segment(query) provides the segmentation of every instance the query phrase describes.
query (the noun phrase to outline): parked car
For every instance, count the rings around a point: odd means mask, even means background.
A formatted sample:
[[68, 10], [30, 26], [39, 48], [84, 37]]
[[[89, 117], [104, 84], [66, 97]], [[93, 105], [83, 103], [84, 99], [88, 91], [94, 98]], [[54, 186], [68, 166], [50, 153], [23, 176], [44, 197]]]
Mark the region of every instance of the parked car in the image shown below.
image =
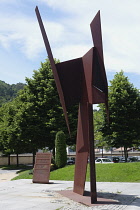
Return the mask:
[[112, 159], [113, 162], [116, 163], [120, 162], [120, 158], [117, 156], [113, 156]]
[[[138, 161], [138, 157], [132, 156], [131, 156], [127, 158], [127, 162], [137, 162]], [[125, 157], [121, 157], [120, 160], [120, 162], [125, 162]]]
[[132, 156], [129, 157], [130, 162], [137, 162], [138, 161], [138, 157]]
[[75, 164], [75, 158], [68, 158], [67, 161], [67, 165], [70, 165]]
[[[125, 157], [121, 157], [120, 160], [120, 162], [125, 162]], [[127, 162], [130, 162], [129, 156], [127, 159]]]
[[95, 160], [95, 163], [114, 163], [111, 159], [107, 158], [99, 158]]

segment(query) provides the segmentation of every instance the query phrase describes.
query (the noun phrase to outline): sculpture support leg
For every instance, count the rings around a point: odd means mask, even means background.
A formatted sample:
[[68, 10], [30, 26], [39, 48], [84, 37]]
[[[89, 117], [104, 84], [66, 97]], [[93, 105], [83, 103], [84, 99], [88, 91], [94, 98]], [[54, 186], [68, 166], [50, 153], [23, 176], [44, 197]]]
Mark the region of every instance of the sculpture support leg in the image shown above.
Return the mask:
[[93, 125], [93, 109], [92, 104], [88, 104], [88, 108], [89, 114], [88, 113], [89, 119], [89, 140], [90, 156], [90, 180], [91, 196], [91, 203], [93, 203], [97, 202], [97, 198], [96, 185], [96, 178], [95, 163], [95, 157], [94, 142], [94, 135], [93, 130], [94, 132]]
[[79, 106], [78, 121], [77, 137], [76, 148], [76, 155], [75, 170], [74, 183], [74, 187], [73, 191], [78, 194], [83, 195], [84, 193], [85, 183], [87, 167], [88, 157], [89, 153], [88, 136], [88, 110], [87, 103], [85, 102], [82, 103], [81, 102]]
[[85, 184], [87, 167], [88, 156], [90, 153], [90, 181], [91, 199], [91, 203], [95, 203], [97, 201], [96, 184], [95, 162], [94, 144], [93, 125], [93, 115], [92, 104], [90, 104], [86, 102], [87, 103], [80, 103], [78, 117], [78, 131], [77, 136], [76, 155], [75, 171], [74, 184], [74, 189], [73, 191], [78, 194], [83, 195], [84, 193]]

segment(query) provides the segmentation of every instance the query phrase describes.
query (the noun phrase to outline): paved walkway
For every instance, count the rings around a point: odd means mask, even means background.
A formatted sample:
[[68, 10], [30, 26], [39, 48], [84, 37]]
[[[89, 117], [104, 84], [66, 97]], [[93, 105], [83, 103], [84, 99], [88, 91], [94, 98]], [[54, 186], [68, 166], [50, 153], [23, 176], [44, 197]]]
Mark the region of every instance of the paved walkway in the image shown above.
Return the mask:
[[[129, 210], [140, 210], [140, 183], [120, 183], [98, 182], [97, 185], [98, 197], [102, 197], [112, 199], [120, 202], [118, 204], [102, 205], [91, 207], [86, 206], [73, 201], [59, 194], [57, 191], [62, 190], [72, 190], [73, 186], [73, 182], [69, 181], [51, 181], [54, 183], [48, 184], [38, 184], [32, 183], [32, 180], [25, 180], [5, 181], [0, 183], [0, 209], [5, 210], [83, 210], [81, 209], [88, 210], [94, 209], [107, 210], [124, 210], [122, 209]], [[87, 182], [85, 189], [89, 191], [89, 182]]]
[[20, 170], [6, 170], [0, 169], [0, 182], [10, 181], [11, 179], [18, 175], [18, 173], [16, 173]]

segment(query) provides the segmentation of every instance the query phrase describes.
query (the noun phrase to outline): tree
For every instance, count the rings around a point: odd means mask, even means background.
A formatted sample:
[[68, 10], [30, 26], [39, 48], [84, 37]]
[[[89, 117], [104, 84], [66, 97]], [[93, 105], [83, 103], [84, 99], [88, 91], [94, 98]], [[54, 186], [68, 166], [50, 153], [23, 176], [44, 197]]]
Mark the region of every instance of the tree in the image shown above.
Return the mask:
[[[59, 130], [63, 130], [67, 135], [68, 143], [72, 143], [70, 142], [65, 121], [62, 109], [57, 91], [50, 64], [48, 58], [45, 63], [41, 63], [41, 67], [38, 71], [34, 71], [32, 79], [26, 78], [27, 84], [22, 91], [20, 91], [19, 95], [16, 99], [18, 104], [20, 104], [20, 108], [18, 109], [16, 122], [18, 120], [18, 124], [21, 130], [20, 138], [24, 140], [28, 146], [28, 149], [33, 151], [34, 154], [38, 149], [40, 149], [45, 147], [49, 147], [49, 149], [53, 149], [55, 146], [55, 135]], [[70, 125], [73, 129], [72, 136], [74, 138], [71, 140], [75, 142], [74, 136], [75, 138], [76, 132], [75, 131], [77, 127], [75, 117], [77, 110], [72, 107], [69, 111], [69, 115]], [[55, 61], [58, 62], [60, 61]]]
[[[72, 132], [72, 138], [69, 137], [62, 109], [56, 87], [49, 61], [48, 62], [48, 58], [45, 63], [41, 63], [41, 67], [38, 71], [34, 71], [32, 79], [26, 78], [26, 85], [23, 90], [20, 90], [17, 97], [11, 102], [7, 104], [3, 104], [8, 108], [3, 108], [0, 110], [6, 110], [1, 112], [2, 114], [2, 119], [0, 125], [2, 129], [1, 130], [0, 135], [2, 135], [2, 141], [4, 146], [4, 150], [11, 148], [11, 151], [15, 151], [16, 153], [20, 153], [20, 151], [33, 152], [34, 156], [38, 149], [42, 149], [45, 147], [49, 147], [50, 150], [55, 148], [55, 136], [58, 131], [62, 130], [65, 132], [68, 145], [75, 143], [76, 130], [77, 126], [77, 113], [78, 109], [75, 105], [69, 109], [69, 119], [70, 125]], [[34, 163], [34, 157], [33, 160]]]
[[[32, 141], [32, 145], [36, 142], [37, 147], [36, 149], [45, 147], [49, 147], [49, 149], [53, 149], [54, 147], [55, 135], [59, 130], [63, 130], [67, 135], [68, 143], [72, 143], [69, 138], [65, 121], [57, 90], [48, 58], [45, 63], [41, 63], [41, 67], [38, 71], [34, 71], [33, 77], [32, 79], [26, 78], [27, 85], [25, 87], [23, 91], [21, 91], [18, 98], [22, 103], [20, 110], [21, 110], [21, 119], [20, 127], [22, 127], [22, 138], [28, 138]], [[75, 119], [75, 115], [77, 114], [77, 109], [73, 109], [76, 107], [72, 107], [69, 111], [69, 116], [70, 126], [73, 130], [72, 135], [72, 142], [75, 141], [77, 122]], [[60, 61], [55, 61], [58, 62]]]
[[93, 110], [94, 120], [94, 132], [95, 146], [102, 149], [102, 158], [103, 156], [103, 148], [108, 146], [107, 143], [104, 138], [101, 130], [104, 118], [104, 117], [103, 113], [101, 109], [97, 110]]
[[57, 132], [55, 140], [55, 146], [56, 150], [55, 159], [55, 163], [58, 168], [61, 168], [65, 166], [66, 164], [67, 158], [66, 145], [65, 136], [64, 132], [60, 131], [58, 132]]
[[1, 152], [2, 150], [4, 154], [8, 155], [9, 159], [9, 166], [10, 164], [10, 154], [17, 154], [17, 166], [18, 164], [18, 155], [19, 153], [23, 153], [25, 152], [23, 143], [24, 143], [20, 138], [20, 127], [18, 126], [18, 122], [16, 116], [18, 109], [18, 107], [14, 100], [11, 102], [5, 103], [0, 109], [0, 138]]
[[109, 107], [110, 121], [108, 125], [105, 121], [102, 129], [103, 135], [108, 143], [109, 144], [115, 147], [124, 147], [125, 159], [126, 161], [127, 159], [127, 148], [132, 146], [133, 144], [137, 143], [140, 138], [140, 133], [139, 129], [140, 125], [140, 94], [138, 90], [129, 82], [128, 78], [124, 76], [123, 71], [117, 73], [112, 81], [110, 81], [111, 85], [109, 88]]

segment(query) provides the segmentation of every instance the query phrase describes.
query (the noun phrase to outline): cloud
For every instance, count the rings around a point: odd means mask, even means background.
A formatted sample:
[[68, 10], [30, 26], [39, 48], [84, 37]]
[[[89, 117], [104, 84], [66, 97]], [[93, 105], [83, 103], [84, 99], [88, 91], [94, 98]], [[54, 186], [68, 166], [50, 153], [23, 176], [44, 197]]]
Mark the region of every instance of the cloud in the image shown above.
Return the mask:
[[55, 58], [61, 58], [60, 61], [64, 61], [73, 59], [81, 57], [87, 53], [87, 52], [90, 48], [90, 46], [86, 45], [67, 45], [63, 46], [55, 48], [54, 49], [53, 53]]
[[[58, 51], [62, 52], [62, 48], [64, 50], [62, 54], [69, 57], [73, 58], [74, 44], [80, 46], [80, 49], [84, 48], [92, 44], [90, 36], [91, 36], [89, 28], [89, 25], [94, 16], [99, 9], [101, 10], [102, 31], [103, 35], [104, 55], [106, 63], [106, 67], [111, 71], [119, 71], [122, 69], [127, 72], [134, 72], [140, 74], [139, 63], [140, 47], [140, 43], [139, 39], [140, 35], [140, 29], [139, 25], [140, 21], [140, 15], [139, 11], [140, 5], [140, 1], [138, 0], [131, 1], [125, 0], [124, 1], [118, 0], [117, 1], [107, 0], [106, 1], [102, 0], [95, 1], [91, 0], [75, 0], [72, 4], [70, 0], [65, 1], [65, 0], [58, 1], [56, 0], [52, 0], [44, 1], [46, 0], [41, 0], [45, 4], [50, 7], [53, 11], [57, 12], [61, 11], [65, 17], [60, 19], [61, 23], [65, 25], [65, 29], [67, 34], [70, 39], [68, 39], [65, 48], [63, 45], [65, 38], [63, 34], [64, 40], [60, 39], [59, 41], [63, 47]], [[69, 35], [73, 33], [73, 38]], [[68, 51], [68, 41], [70, 46]]]
[[[120, 0], [115, 1], [109, 0], [98, 0], [98, 2], [93, 0], [76, 0], [72, 2], [70, 0], [64, 1], [66, 0], [57, 1], [59, 0], [37, 0], [41, 14], [48, 36], [54, 57], [60, 59], [61, 61], [71, 59], [82, 56], [93, 46], [90, 29], [90, 23], [98, 10], [101, 9], [101, 16], [103, 40], [105, 63], [107, 70], [114, 71], [120, 71], [120, 69], [129, 72], [135, 72], [140, 74], [139, 64], [140, 44], [139, 40], [140, 34], [139, 21], [140, 23], [140, 15], [139, 11], [140, 5], [140, 0], [135, 0], [131, 1], [125, 0], [124, 1]], [[34, 17], [30, 14], [22, 14], [20, 10], [14, 13], [10, 13], [6, 16], [1, 13], [0, 18], [0, 44], [6, 51], [10, 50], [14, 47], [17, 51], [22, 52], [28, 59], [35, 60], [42, 52], [46, 54], [45, 49], [37, 20], [34, 13]], [[16, 0], [12, 0], [13, 4], [18, 3]], [[45, 4], [45, 8], [41, 6]], [[49, 16], [46, 14], [52, 14]], [[11, 25], [9, 19], [12, 23]]]
[[[11, 15], [8, 17], [1, 15], [0, 18], [0, 26], [1, 24], [0, 31], [0, 45], [6, 50], [10, 50], [14, 46], [16, 46], [16, 50], [18, 50], [25, 54], [29, 59], [33, 59], [37, 57], [44, 49], [44, 46], [39, 27], [38, 23], [36, 18], [33, 19], [33, 18], [21, 15], [17, 16]], [[59, 24], [51, 22], [44, 21], [44, 24], [48, 29], [50, 37], [51, 37], [50, 40], [54, 40], [57, 42], [60, 36], [62, 35], [63, 27]], [[55, 33], [54, 31], [55, 28]]]
[[[13, 15], [13, 16], [11, 15], [8, 17], [1, 15], [0, 18], [0, 26], [1, 24], [0, 33], [0, 42], [1, 46], [5, 48], [6, 50], [10, 50], [13, 46], [16, 46], [17, 50], [23, 51], [27, 56], [32, 57], [31, 53], [34, 54], [36, 46], [37, 44], [39, 47], [37, 36], [38, 33], [36, 33], [37, 29], [35, 21], [34, 21], [31, 19], [25, 17], [19, 16], [18, 17]], [[34, 33], [36, 38], [31, 40], [31, 35], [32, 37]]]
[[128, 26], [130, 27], [124, 25], [119, 27], [120, 26], [116, 26], [115, 28], [109, 30], [104, 33], [105, 37], [103, 38], [106, 39], [104, 47], [104, 52], [105, 52], [107, 68], [110, 69], [118, 69], [116, 70], [124, 69], [124, 71], [131, 72], [135, 72], [140, 74], [139, 64], [140, 44], [139, 39], [140, 33], [140, 29], [137, 27], [139, 26], [134, 24], [132, 25]]
[[7, 0], [1, 0], [0, 3], [3, 4], [1, 3], [8, 4], [14, 4], [20, 2], [17, 0], [9, 0], [11, 1]]

